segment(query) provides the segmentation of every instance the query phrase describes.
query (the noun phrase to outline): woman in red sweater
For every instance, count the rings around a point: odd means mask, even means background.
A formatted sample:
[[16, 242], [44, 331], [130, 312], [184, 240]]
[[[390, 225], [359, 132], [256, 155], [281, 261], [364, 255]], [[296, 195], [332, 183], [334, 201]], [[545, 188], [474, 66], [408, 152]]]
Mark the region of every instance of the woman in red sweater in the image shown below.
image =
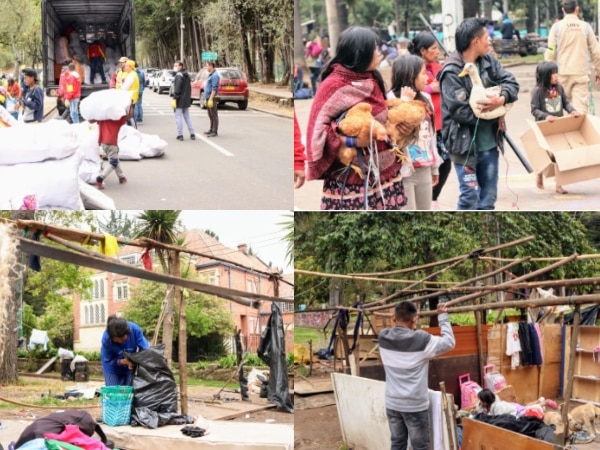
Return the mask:
[[[362, 27], [351, 27], [341, 33], [335, 55], [323, 69], [321, 77], [322, 81], [312, 104], [307, 131], [307, 180], [324, 179], [321, 209], [344, 210], [373, 209], [400, 209], [406, 202], [400, 171], [401, 165], [385, 141], [362, 142], [351, 136], [342, 136], [337, 129], [337, 122], [348, 109], [360, 102], [368, 103], [372, 108], [372, 114], [378, 122], [385, 124], [387, 117], [383, 80], [377, 68], [382, 59], [377, 44], [378, 37], [372, 30]], [[342, 145], [357, 148], [357, 155], [352, 163], [362, 171], [362, 178], [347, 166], [339, 162], [338, 153]], [[400, 127], [401, 131], [411, 132]]]
[[442, 157], [443, 162], [439, 168], [439, 182], [433, 186], [432, 199], [432, 209], [439, 209], [438, 197], [446, 181], [451, 170], [452, 164], [448, 153], [445, 148], [441, 135], [441, 98], [439, 84], [436, 78], [443, 65], [438, 62], [439, 54], [439, 50], [437, 42], [434, 36], [428, 32], [419, 32], [408, 45], [409, 51], [413, 54], [421, 57], [425, 60], [428, 79], [426, 88], [426, 92], [430, 94], [434, 108], [434, 121], [437, 138], [438, 154]]

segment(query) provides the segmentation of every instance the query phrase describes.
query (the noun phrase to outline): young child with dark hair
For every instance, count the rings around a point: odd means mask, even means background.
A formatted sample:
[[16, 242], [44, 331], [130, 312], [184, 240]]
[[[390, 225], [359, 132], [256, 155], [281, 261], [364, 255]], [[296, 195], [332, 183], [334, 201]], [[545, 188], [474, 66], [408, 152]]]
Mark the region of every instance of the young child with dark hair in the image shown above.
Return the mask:
[[[536, 68], [536, 86], [531, 93], [531, 113], [537, 121], [547, 120], [552, 123], [557, 117], [563, 117], [566, 112], [572, 116], [577, 117], [581, 115], [569, 102], [565, 91], [563, 87], [558, 81], [558, 67], [556, 63], [552, 62], [543, 62]], [[539, 189], [544, 189], [543, 179], [543, 175], [540, 171], [536, 178], [536, 184]], [[568, 192], [559, 185], [556, 185], [556, 192], [560, 194], [567, 194]]]

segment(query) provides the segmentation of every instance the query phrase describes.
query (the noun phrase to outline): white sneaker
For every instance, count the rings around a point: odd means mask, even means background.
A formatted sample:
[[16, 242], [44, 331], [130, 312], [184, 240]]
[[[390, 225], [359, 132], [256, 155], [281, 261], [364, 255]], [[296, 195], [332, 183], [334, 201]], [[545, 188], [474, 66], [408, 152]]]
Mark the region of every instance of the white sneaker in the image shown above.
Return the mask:
[[438, 201], [432, 201], [431, 208], [431, 210], [440, 210], [440, 206]]

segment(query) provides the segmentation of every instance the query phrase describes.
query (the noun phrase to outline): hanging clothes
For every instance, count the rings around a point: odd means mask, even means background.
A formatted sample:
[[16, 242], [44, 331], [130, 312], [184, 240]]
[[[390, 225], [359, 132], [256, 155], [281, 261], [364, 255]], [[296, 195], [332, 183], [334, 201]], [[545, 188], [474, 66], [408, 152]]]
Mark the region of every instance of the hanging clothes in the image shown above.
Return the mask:
[[150, 249], [146, 249], [141, 256], [141, 260], [144, 266], [145, 270], [151, 271], [153, 270], [152, 259], [150, 255]]
[[535, 324], [529, 322], [527, 325], [529, 332], [530, 343], [531, 349], [531, 365], [541, 365], [542, 363], [541, 346], [539, 338], [535, 328]]
[[528, 366], [533, 364], [533, 359], [529, 328], [527, 322], [521, 321], [519, 324], [519, 335], [521, 344], [522, 354], [522, 366]]
[[544, 359], [543, 354], [544, 356], [543, 345], [543, 339], [541, 331], [541, 328], [539, 323], [533, 323], [538, 339], [539, 343], [540, 359], [541, 363], [539, 364], [544, 364]]
[[100, 253], [110, 257], [116, 255], [119, 251], [118, 243], [116, 237], [110, 235], [104, 234], [104, 241], [100, 241], [99, 248]]
[[507, 339], [506, 344], [506, 355], [511, 357], [511, 369], [514, 370], [518, 367], [520, 363], [520, 359], [521, 345], [519, 335], [519, 324], [515, 323], [508, 323], [506, 326], [506, 335]]

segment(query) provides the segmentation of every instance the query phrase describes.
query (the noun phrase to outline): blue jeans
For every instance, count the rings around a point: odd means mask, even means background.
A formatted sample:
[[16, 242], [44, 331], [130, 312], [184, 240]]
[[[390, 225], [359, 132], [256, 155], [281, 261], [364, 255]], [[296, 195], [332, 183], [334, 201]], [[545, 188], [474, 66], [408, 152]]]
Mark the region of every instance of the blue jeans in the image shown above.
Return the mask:
[[406, 450], [409, 436], [413, 450], [428, 450], [430, 441], [429, 420], [429, 414], [428, 410], [417, 412], [401, 412], [385, 408], [391, 435], [391, 450]]
[[143, 122], [142, 98], [143, 94], [139, 93], [138, 97], [138, 101], [135, 103], [134, 108], [134, 118], [136, 122]]
[[70, 114], [72, 121], [72, 123], [77, 124], [79, 123], [79, 115], [78, 110], [79, 98], [75, 99], [70, 100], [70, 107], [69, 105]]
[[177, 130], [177, 135], [182, 137], [183, 133], [183, 122], [184, 120], [189, 131], [190, 135], [194, 135], [195, 133], [194, 129], [189, 113], [189, 108], [175, 108], [175, 114]]
[[459, 194], [457, 210], [493, 210], [495, 207], [495, 202], [497, 198], [499, 153], [497, 149], [493, 149], [485, 152], [478, 153], [477, 158], [477, 162], [475, 170], [461, 164], [454, 163], [459, 183]]

